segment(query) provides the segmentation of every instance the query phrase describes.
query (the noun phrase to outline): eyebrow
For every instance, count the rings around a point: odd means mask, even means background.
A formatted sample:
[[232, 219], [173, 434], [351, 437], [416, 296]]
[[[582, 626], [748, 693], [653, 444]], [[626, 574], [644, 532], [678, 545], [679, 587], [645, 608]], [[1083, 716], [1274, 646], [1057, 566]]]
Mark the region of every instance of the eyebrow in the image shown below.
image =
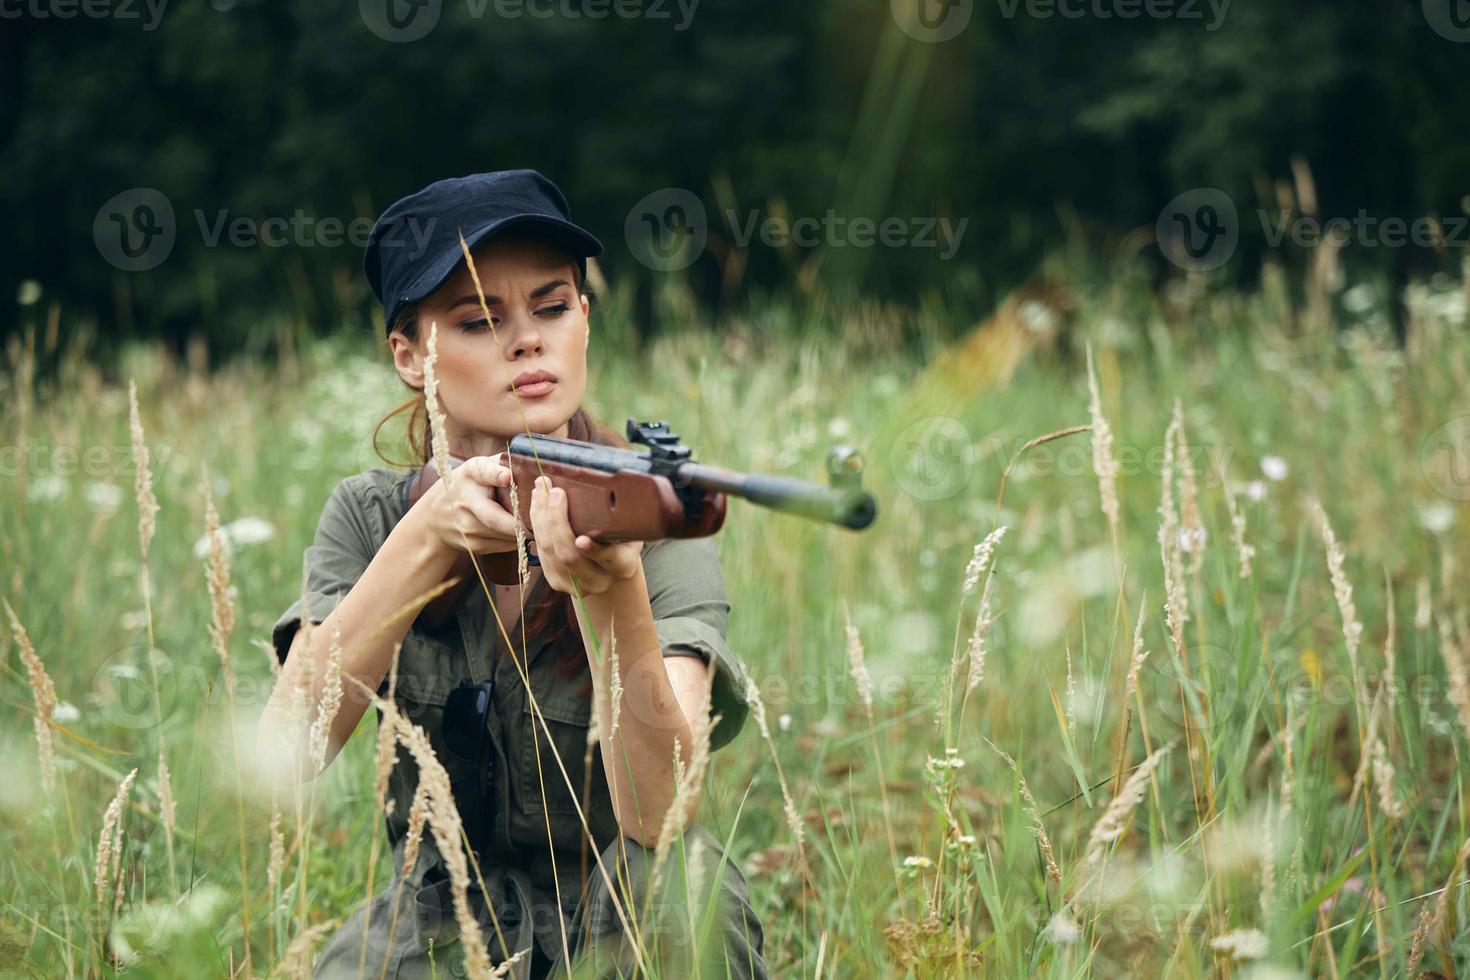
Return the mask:
[[[545, 283], [531, 291], [530, 299], [539, 299], [549, 294], [559, 287], [571, 284], [565, 279], [556, 279]], [[469, 294], [453, 301], [449, 306], [451, 310], [465, 304], [479, 305], [479, 296], [475, 294]], [[501, 304], [503, 301], [501, 297], [487, 294], [484, 299], [487, 306]]]

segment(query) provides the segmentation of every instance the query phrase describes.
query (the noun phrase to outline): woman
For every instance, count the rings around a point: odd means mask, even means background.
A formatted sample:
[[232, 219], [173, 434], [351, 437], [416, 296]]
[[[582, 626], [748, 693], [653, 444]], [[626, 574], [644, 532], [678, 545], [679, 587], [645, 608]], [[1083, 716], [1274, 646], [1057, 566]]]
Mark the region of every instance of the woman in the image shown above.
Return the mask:
[[[262, 720], [262, 738], [286, 731], [291, 692], [309, 674], [318, 704], [332, 634], [340, 633], [345, 696], [329, 730], [327, 759], [334, 757], [367, 708], [358, 683], [386, 697], [394, 648], [402, 642], [393, 694], [398, 709], [427, 733], [450, 782], [478, 870], [470, 896], [494, 963], [524, 950], [516, 976], [565, 975], [569, 965], [591, 960], [597, 976], [676, 953], [664, 975], [700, 968], [709, 975], [764, 976], [762, 929], [750, 907], [743, 877], [707, 829], [688, 823], [662, 878], [690, 870], [716, 912], [704, 943], [686, 933], [705, 911], [658, 917], [668, 899], [646, 895], [656, 844], [674, 796], [676, 751], [687, 766], [700, 711], [720, 715], [708, 742], [713, 749], [732, 739], [746, 716], [744, 672], [725, 642], [728, 604], [712, 538], [602, 544], [572, 533], [562, 492], [540, 484], [532, 491], [530, 532], [540, 561], [522, 586], [494, 586], [493, 609], [467, 556], [516, 552], [514, 518], [492, 496], [510, 482], [502, 451], [518, 431], [626, 446], [583, 409], [589, 336], [586, 258], [602, 252], [598, 240], [572, 222], [561, 191], [535, 171], [517, 170], [440, 181], [390, 206], [371, 232], [364, 269], [384, 308], [387, 339], [400, 378], [416, 393], [409, 440], [416, 468], [431, 459], [423, 392], [429, 324], [438, 324], [436, 373], [449, 450], [466, 461], [454, 470], [454, 493], [438, 480], [409, 508], [406, 497], [415, 470], [375, 468], [345, 479], [332, 491], [305, 559], [306, 614], [321, 625], [301, 640], [302, 599], [293, 603], [274, 625], [273, 641], [284, 668]], [[389, 780], [388, 835], [394, 846], [394, 880], [342, 926], [318, 957], [317, 976], [426, 977], [464, 971], [444, 861], [427, 831], [413, 867], [403, 868], [405, 835], [419, 772], [402, 748]], [[392, 616], [454, 573], [463, 586], [414, 615]], [[459, 235], [470, 247], [490, 317], [487, 323]], [[696, 946], [715, 959], [698, 965], [688, 958]], [[606, 657], [615, 624], [618, 659]], [[693, 807], [676, 811], [675, 824], [687, 822]], [[591, 664], [594, 637], [605, 655]]]

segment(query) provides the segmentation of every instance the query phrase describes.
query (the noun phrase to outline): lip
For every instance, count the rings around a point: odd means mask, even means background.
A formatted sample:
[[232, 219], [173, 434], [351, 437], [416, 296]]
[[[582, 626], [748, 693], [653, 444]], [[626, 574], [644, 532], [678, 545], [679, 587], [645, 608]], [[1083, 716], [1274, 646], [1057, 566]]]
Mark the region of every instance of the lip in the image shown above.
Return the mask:
[[514, 392], [522, 398], [538, 398], [550, 394], [556, 386], [556, 381], [545, 380], [526, 384], [517, 384]]
[[545, 371], [529, 371], [522, 373], [515, 378], [512, 388], [514, 392], [522, 397], [540, 397], [550, 393], [555, 387], [557, 380], [555, 376]]

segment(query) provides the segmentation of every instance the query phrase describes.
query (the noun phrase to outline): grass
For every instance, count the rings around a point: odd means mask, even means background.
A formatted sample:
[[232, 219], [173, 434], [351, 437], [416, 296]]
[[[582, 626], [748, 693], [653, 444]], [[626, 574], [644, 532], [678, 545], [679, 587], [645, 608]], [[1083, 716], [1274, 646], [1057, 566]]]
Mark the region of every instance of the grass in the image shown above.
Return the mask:
[[[730, 641], [757, 680], [767, 718], [713, 757], [699, 816], [746, 869], [775, 976], [1380, 975], [1465, 970], [1470, 954], [1463, 932], [1470, 681], [1466, 680], [1467, 382], [1463, 283], [1417, 293], [1410, 347], [1391, 344], [1380, 313], [1358, 304], [1330, 328], [1303, 326], [1285, 292], [1201, 292], [1158, 309], [1132, 287], [1083, 290], [1062, 344], [1037, 343], [1011, 372], [978, 362], [936, 373], [934, 320], [878, 308], [782, 305], [660, 340], [641, 361], [613, 354], [630, 321], [617, 295], [595, 314], [589, 405], [601, 419], [667, 418], [704, 461], [821, 480], [827, 446], [847, 441], [865, 452], [880, 519], [860, 535], [733, 503], [718, 539], [731, 603]], [[280, 364], [242, 363], [210, 376], [149, 348], [132, 349], [108, 377], [53, 332], [12, 341], [6, 372], [0, 531], [4, 594], [55, 686], [55, 787], [42, 787], [32, 689], [17, 633], [4, 635], [1, 812], [8, 846], [0, 856], [0, 970], [35, 976], [187, 976], [265, 974], [364, 900], [369, 840], [382, 829], [373, 805], [374, 739], [368, 721], [314, 787], [306, 817], [286, 806], [272, 883], [272, 810], [234, 748], [271, 689], [267, 629], [299, 590], [300, 559], [328, 490], [340, 477], [378, 464], [366, 436], [402, 393], [382, 354], [346, 337], [315, 343]], [[215, 601], [207, 578], [205, 474], [222, 525], [259, 517], [274, 533], [240, 538]], [[1090, 431], [1040, 438], [1091, 423], [1087, 341], [1116, 466], [1117, 526], [1104, 514]], [[158, 508], [154, 536], [139, 540], [127, 383], [135, 382]], [[219, 601], [233, 602], [229, 685], [218, 649]], [[98, 845], [116, 839], [115, 872], [98, 902]], [[988, 564], [974, 568], [975, 546], [1002, 525]], [[378, 846], [374, 890], [388, 880], [387, 847]], [[26, 366], [39, 358], [58, 367], [42, 384]], [[115, 796], [116, 831], [102, 829]]]

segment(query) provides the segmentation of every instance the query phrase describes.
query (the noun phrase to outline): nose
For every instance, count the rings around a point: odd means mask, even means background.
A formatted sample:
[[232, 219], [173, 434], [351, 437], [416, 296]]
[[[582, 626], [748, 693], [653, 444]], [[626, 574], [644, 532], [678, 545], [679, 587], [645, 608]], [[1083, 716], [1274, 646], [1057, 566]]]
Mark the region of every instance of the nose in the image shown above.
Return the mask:
[[539, 355], [544, 353], [544, 342], [534, 318], [527, 317], [518, 319], [508, 343], [508, 355], [512, 361], [530, 355]]

